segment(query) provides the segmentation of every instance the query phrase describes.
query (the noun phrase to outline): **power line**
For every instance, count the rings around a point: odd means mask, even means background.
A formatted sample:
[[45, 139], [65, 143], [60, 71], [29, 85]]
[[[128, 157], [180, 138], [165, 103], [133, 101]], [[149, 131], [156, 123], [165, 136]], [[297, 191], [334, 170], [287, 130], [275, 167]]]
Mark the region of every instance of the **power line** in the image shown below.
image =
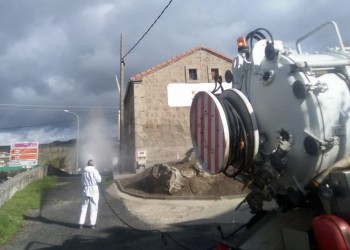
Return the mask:
[[10, 127], [4, 128], [0, 128], [0, 130], [5, 130], [20, 129], [24, 128], [37, 127], [44, 126], [53, 125], [67, 123], [73, 122], [73, 119], [72, 121], [68, 121], [56, 122], [43, 124], [39, 124], [24, 126]]
[[1, 104], [0, 102], [0, 109], [17, 109], [21, 108], [27, 110], [46, 110], [63, 109], [67, 109], [67, 108], [76, 110], [79, 109], [83, 110], [88, 109], [110, 109], [114, 110], [113, 109], [117, 110], [118, 109], [114, 106], [77, 106], [57, 105], [39, 105], [19, 104]]
[[121, 62], [124, 63], [124, 58], [137, 46], [146, 35], [148, 33], [158, 20], [163, 14], [168, 7], [169, 7], [172, 2], [172, 0], [170, 0], [168, 4], [165, 7], [160, 14], [153, 23], [147, 30], [143, 35], [135, 44], [126, 54], [122, 57]]
[[[18, 126], [14, 127], [10, 127], [0, 128], [0, 130], [6, 130], [19, 129], [26, 128], [37, 127], [53, 125], [68, 123], [75, 122], [75, 120], [71, 120], [67, 121], [64, 121], [48, 123], [44, 123], [31, 125]], [[95, 117], [102, 117], [111, 116], [116, 114], [116, 112], [112, 112], [114, 113], [109, 113], [105, 115], [100, 115]]]

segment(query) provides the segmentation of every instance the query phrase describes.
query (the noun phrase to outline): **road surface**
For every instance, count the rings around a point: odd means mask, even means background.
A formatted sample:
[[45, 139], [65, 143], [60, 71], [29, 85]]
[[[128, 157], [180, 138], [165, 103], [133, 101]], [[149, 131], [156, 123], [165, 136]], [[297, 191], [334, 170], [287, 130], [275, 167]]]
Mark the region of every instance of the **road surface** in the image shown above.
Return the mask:
[[143, 199], [132, 197], [120, 192], [114, 183], [106, 189], [101, 190], [97, 227], [93, 229], [86, 228], [78, 229], [77, 224], [80, 211], [80, 177], [58, 177], [56, 187], [42, 197], [40, 209], [28, 213], [25, 217], [25, 225], [14, 239], [6, 245], [0, 247], [5, 250], [58, 249], [141, 249], [147, 250], [166, 249], [172, 250], [179, 249], [214, 249], [215, 241], [214, 237], [219, 236], [216, 228], [219, 224], [229, 233], [239, 226], [239, 220], [247, 218], [247, 211], [240, 214], [233, 213], [233, 209], [239, 200], [226, 199], [218, 201], [196, 201], [188, 200], [166, 201]]

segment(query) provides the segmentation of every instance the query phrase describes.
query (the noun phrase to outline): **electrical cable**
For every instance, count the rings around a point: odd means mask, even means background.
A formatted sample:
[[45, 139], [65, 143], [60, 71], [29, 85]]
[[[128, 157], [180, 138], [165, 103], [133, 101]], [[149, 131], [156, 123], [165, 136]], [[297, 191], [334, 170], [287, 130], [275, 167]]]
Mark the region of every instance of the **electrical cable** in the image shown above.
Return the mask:
[[69, 123], [73, 122], [73, 120], [71, 121], [67, 121], [57, 122], [42, 124], [31, 125], [25, 126], [9, 127], [4, 128], [0, 128], [0, 130], [5, 130], [18, 129], [25, 128], [36, 127], [45, 126], [58, 124]]
[[217, 80], [215, 78], [215, 84], [214, 89], [210, 92], [213, 94], [215, 94], [218, 90], [219, 89]]
[[[32, 125], [20, 126], [14, 127], [10, 127], [0, 128], [0, 130], [6, 130], [17, 129], [26, 128], [35, 127], [46, 126], [58, 124], [69, 123], [75, 122], [75, 120], [70, 120], [68, 121], [55, 122], [49, 123], [38, 124]], [[114, 113], [111, 113], [104, 115], [103, 114], [94, 116], [95, 117], [100, 117], [111, 116], [116, 114], [116, 112], [112, 112]]]
[[266, 29], [264, 28], [259, 28], [247, 34], [246, 39], [249, 40], [250, 40], [250, 49], [254, 48], [253, 47], [253, 40], [255, 39], [259, 41], [263, 39], [266, 39], [265, 35], [264, 35], [259, 31], [265, 31], [269, 36], [271, 40], [271, 44], [273, 45], [274, 44], [274, 40], [271, 33]]
[[140, 229], [130, 225], [116, 213], [108, 200], [105, 194], [105, 191], [103, 187], [99, 184], [102, 195], [107, 205], [111, 211], [123, 224], [132, 229], [136, 231], [145, 232], [151, 232], [160, 233], [163, 244], [166, 245], [167, 243], [167, 238], [168, 238], [173, 241], [176, 245], [182, 248], [182, 249], [191, 250], [191, 249], [185, 246], [174, 239], [170, 234], [157, 229]]
[[215, 81], [215, 83], [214, 90], [210, 93], [215, 94], [220, 88], [222, 93], [224, 90], [222, 84], [222, 78], [220, 75], [219, 77], [215, 77], [214, 79]]
[[[248, 227], [252, 222], [252, 220], [249, 220], [249, 221], [243, 224], [237, 228], [230, 234], [228, 236], [224, 236], [220, 225], [218, 225], [216, 229], [218, 230], [223, 240], [227, 240], [234, 236], [236, 234], [241, 230], [244, 228], [248, 228]], [[237, 206], [235, 209], [237, 212], [242, 205], [242, 204], [246, 202], [246, 198], [244, 198]]]
[[[10, 107], [7, 109], [13, 108], [32, 108], [34, 109], [29, 109], [27, 110], [32, 110], [43, 109], [47, 108], [47, 110], [58, 109], [75, 109], [73, 110], [82, 109], [82, 110], [89, 109], [116, 109], [116, 107], [114, 106], [77, 106], [57, 105], [39, 105], [19, 104], [8, 104], [0, 103], [0, 107], [5, 106]], [[2, 109], [6, 109], [7, 108], [0, 108]], [[60, 111], [62, 110], [57, 110]]]
[[258, 40], [258, 41], [262, 39], [266, 39], [265, 35], [264, 35], [259, 31], [255, 31], [257, 30], [253, 31], [252, 31], [247, 34], [246, 39], [246, 40], [250, 39], [254, 39]]
[[142, 36], [135, 44], [121, 59], [121, 63], [125, 64], [124, 62], [124, 58], [137, 46], [146, 35], [156, 23], [161, 16], [162, 16], [165, 11], [170, 5], [172, 2], [172, 0], [170, 0], [168, 4], [165, 7], [160, 14], [155, 20], [152, 24]]

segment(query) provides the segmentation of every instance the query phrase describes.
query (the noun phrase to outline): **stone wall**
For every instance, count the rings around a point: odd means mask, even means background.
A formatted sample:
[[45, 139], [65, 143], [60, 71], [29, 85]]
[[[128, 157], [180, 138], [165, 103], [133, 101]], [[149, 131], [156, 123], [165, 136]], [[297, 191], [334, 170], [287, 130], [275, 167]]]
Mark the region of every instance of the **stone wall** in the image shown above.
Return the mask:
[[38, 164], [41, 165], [50, 165], [50, 166], [62, 169], [69, 173], [76, 173], [76, 140], [70, 140], [63, 142], [55, 142], [47, 144], [40, 144], [39, 149], [39, 155]]
[[16, 192], [21, 190], [27, 186], [30, 183], [36, 180], [43, 178], [47, 173], [47, 166], [41, 166], [43, 167], [38, 167], [19, 174], [8, 180], [0, 185], [0, 207], [10, 199], [11, 199]]

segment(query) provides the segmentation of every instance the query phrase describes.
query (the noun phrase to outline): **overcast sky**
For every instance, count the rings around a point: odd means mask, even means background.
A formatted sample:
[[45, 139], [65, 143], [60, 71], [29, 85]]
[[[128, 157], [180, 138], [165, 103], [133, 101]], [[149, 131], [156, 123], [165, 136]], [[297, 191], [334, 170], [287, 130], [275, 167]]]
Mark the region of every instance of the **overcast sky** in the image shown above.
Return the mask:
[[[93, 107], [93, 117], [105, 117], [110, 124], [104, 130], [109, 131], [109, 135], [116, 136], [117, 127], [116, 120], [119, 103], [118, 89], [115, 79], [116, 73], [119, 77], [120, 33], [124, 34], [124, 54], [128, 51], [141, 37], [169, 2], [169, 0], [9, 0], [0, 2], [0, 80], [1, 84], [0, 99], [0, 145], [23, 141], [37, 141], [41, 143], [75, 138], [77, 130], [76, 116], [62, 111], [66, 109], [77, 113], [80, 119], [80, 130], [83, 131], [91, 116], [88, 107]], [[296, 0], [246, 1], [228, 0], [173, 0], [169, 7], [140, 43], [125, 59], [125, 83], [132, 76], [165, 60], [199, 45], [203, 45], [231, 57], [235, 57], [236, 51], [235, 41], [238, 36], [244, 36], [249, 32], [260, 27], [267, 28], [273, 35], [275, 39], [280, 39], [292, 47], [297, 38], [326, 21], [333, 20], [337, 22], [344, 39], [350, 39], [349, 16], [350, 0], [324, 0], [308, 1]]]

